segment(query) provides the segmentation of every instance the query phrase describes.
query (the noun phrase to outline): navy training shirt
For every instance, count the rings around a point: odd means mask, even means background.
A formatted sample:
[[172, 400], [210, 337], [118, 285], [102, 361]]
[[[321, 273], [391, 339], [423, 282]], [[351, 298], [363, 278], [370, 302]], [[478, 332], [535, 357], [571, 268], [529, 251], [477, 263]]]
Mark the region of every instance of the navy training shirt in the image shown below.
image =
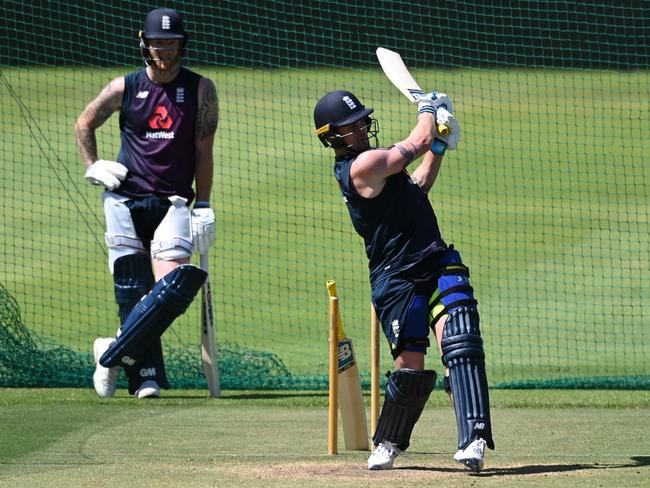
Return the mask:
[[434, 211], [426, 194], [411, 178], [406, 170], [390, 176], [380, 194], [373, 198], [366, 198], [359, 195], [353, 187], [350, 180], [350, 168], [356, 157], [337, 157], [335, 161], [334, 172], [355, 229], [364, 240], [372, 282], [381, 274], [391, 274], [411, 267], [430, 254], [448, 249], [442, 238]]
[[117, 161], [127, 166], [128, 171], [127, 178], [115, 192], [131, 197], [153, 195], [166, 196], [179, 195], [191, 201], [194, 197], [193, 183], [195, 171], [195, 124], [198, 107], [198, 87], [201, 76], [182, 67], [177, 77], [169, 83], [157, 84], [150, 80], [144, 68], [125, 76], [125, 88], [120, 116], [121, 146]]

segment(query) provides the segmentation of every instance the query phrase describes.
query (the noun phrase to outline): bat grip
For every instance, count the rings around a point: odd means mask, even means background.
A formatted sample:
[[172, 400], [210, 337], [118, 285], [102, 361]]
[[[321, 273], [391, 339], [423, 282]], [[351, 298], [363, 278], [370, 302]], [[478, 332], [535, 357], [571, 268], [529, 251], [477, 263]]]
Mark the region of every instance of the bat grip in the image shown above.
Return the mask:
[[449, 133], [449, 129], [447, 125], [445, 124], [438, 124], [437, 128], [438, 132], [441, 136], [447, 136]]
[[199, 254], [199, 267], [209, 275], [209, 256], [207, 251], [204, 253]]

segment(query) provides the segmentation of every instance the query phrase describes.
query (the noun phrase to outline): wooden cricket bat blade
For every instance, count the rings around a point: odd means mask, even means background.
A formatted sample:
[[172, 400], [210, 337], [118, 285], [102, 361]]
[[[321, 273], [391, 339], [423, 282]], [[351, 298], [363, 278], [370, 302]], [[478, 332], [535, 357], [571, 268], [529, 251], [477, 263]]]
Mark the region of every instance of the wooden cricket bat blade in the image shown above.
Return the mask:
[[[376, 51], [377, 58], [385, 74], [393, 84], [397, 88], [404, 94], [409, 101], [414, 102], [420, 99], [425, 94], [420, 86], [412, 76], [403, 61], [399, 53], [380, 47]], [[436, 125], [439, 133], [443, 136], [449, 135], [449, 129], [446, 124], [442, 123]]]
[[218, 368], [212, 304], [211, 287], [209, 273], [208, 253], [200, 255], [200, 266], [208, 275], [202, 288], [201, 301], [201, 355], [204, 372], [210, 396], [217, 399], [221, 395], [219, 372]]
[[393, 84], [397, 88], [412, 102], [419, 98], [418, 96], [423, 94], [422, 89], [412, 76], [403, 61], [399, 53], [380, 47], [376, 51], [377, 58], [385, 74]]
[[345, 449], [369, 451], [368, 433], [366, 417], [359, 372], [353, 347], [353, 341], [349, 338], [339, 341], [339, 407], [341, 418]]

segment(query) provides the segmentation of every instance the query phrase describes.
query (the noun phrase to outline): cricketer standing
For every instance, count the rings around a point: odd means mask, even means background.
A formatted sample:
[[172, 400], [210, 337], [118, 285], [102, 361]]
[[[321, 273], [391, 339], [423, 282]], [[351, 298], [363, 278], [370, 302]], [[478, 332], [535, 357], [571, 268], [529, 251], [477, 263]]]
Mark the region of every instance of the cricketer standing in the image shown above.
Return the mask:
[[[85, 177], [90, 183], [104, 187], [103, 202], [107, 228], [105, 236], [121, 326], [115, 338], [98, 338], [94, 344], [95, 370], [93, 381], [97, 395], [111, 398], [115, 393], [120, 366], [125, 369], [130, 393], [139, 398], [159, 397], [161, 388], [169, 388], [160, 337], [175, 318], [186, 310], [205, 281], [207, 272], [189, 264], [192, 251], [207, 253], [216, 235], [214, 212], [210, 207], [213, 172], [213, 142], [218, 123], [218, 102], [216, 89], [212, 81], [183, 67], [182, 62], [187, 40], [183, 16], [174, 9], [159, 8], [148, 13], [140, 36], [140, 48], [147, 67], [110, 81], [78, 117], [75, 128], [77, 143], [86, 170]], [[116, 161], [99, 159], [95, 131], [115, 112], [119, 112], [121, 146]]]

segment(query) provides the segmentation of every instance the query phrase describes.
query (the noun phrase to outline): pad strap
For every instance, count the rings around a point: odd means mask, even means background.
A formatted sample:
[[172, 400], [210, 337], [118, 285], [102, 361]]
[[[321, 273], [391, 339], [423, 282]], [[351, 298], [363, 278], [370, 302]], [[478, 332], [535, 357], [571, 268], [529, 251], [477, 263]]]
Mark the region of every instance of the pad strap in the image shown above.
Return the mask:
[[451, 384], [450, 381], [449, 376], [445, 376], [443, 382], [444, 391], [450, 395], [452, 394]]
[[105, 242], [108, 248], [112, 248], [125, 247], [134, 249], [140, 251], [144, 251], [145, 248], [140, 239], [136, 237], [131, 237], [123, 235], [105, 233]]
[[480, 437], [485, 440], [489, 448], [494, 449], [494, 442], [492, 438], [489, 404], [488, 386], [484, 358], [483, 342], [480, 336], [478, 311], [475, 306], [461, 306], [451, 311], [445, 323], [442, 339], [443, 364], [449, 369], [450, 379], [458, 430], [458, 448], [463, 449], [472, 441]]
[[432, 370], [417, 370], [404, 368], [397, 370], [388, 376], [388, 381], [386, 386], [384, 402], [373, 439], [375, 445], [387, 441], [396, 445], [399, 449], [404, 450], [410, 445], [410, 437], [415, 424], [420, 416], [435, 384], [437, 373]]

